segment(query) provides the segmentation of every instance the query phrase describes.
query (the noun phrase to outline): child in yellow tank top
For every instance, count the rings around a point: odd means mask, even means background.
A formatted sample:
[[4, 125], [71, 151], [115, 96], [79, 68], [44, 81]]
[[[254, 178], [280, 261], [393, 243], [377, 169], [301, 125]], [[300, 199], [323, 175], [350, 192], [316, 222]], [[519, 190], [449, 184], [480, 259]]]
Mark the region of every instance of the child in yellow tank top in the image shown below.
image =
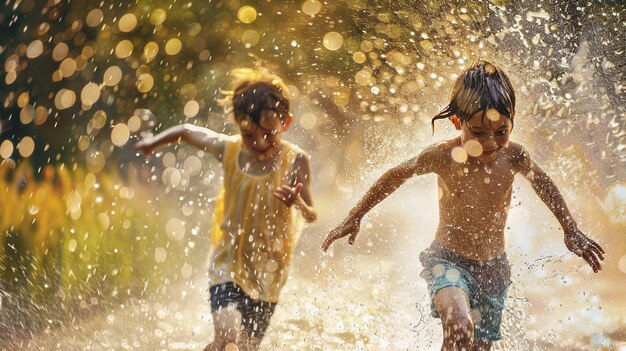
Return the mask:
[[239, 136], [229, 136], [190, 124], [175, 126], [155, 136], [141, 140], [135, 147], [148, 155], [160, 146], [182, 141], [204, 150], [218, 159], [224, 167], [224, 185], [215, 208], [210, 275], [211, 306], [214, 319], [215, 339], [204, 350], [224, 350], [230, 343], [242, 350], [256, 350], [268, 326], [281, 290], [285, 283], [292, 254], [300, 229], [301, 218], [310, 223], [316, 219], [311, 192], [311, 170], [309, 156], [297, 146], [282, 139], [282, 134], [287, 131], [292, 121], [286, 87], [277, 76], [250, 69], [240, 69], [233, 72], [240, 79], [235, 82], [232, 100], [234, 115], [240, 131]]

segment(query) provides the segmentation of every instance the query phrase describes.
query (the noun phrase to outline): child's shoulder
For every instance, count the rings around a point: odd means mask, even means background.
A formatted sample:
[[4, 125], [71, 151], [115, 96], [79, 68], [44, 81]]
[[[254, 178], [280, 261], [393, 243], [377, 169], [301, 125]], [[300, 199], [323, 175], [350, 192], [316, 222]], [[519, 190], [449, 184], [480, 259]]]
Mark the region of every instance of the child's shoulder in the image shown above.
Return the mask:
[[506, 154], [510, 159], [514, 160], [521, 161], [529, 157], [526, 148], [521, 144], [513, 141], [509, 141], [505, 149], [504, 149]]
[[282, 138], [281, 143], [287, 150], [289, 152], [295, 153], [298, 157], [304, 157], [308, 159], [312, 158], [311, 157], [310, 154], [303, 149], [298, 145], [294, 143], [284, 139], [283, 140]]
[[523, 145], [513, 141], [509, 141], [506, 148], [504, 150], [506, 157], [510, 160], [510, 164], [513, 169], [517, 172], [522, 171], [528, 168], [531, 162], [530, 156], [527, 150]]
[[445, 155], [449, 156], [452, 150], [456, 147], [461, 146], [460, 138], [456, 138], [438, 143], [432, 144], [424, 148], [422, 152], [423, 155], [441, 156], [445, 156]]

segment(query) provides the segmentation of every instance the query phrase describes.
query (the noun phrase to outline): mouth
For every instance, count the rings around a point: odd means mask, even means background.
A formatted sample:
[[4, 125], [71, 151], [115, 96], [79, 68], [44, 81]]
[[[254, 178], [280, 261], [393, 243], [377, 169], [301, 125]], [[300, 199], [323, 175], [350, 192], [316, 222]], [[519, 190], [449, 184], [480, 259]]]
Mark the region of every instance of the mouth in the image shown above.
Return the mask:
[[497, 153], [498, 149], [496, 148], [497, 149], [487, 150], [483, 150], [483, 151], [482, 155], [488, 157], [494, 156]]
[[260, 149], [252, 148], [249, 149], [252, 154], [257, 157], [264, 157], [271, 153], [272, 148], [271, 146], [264, 149]]

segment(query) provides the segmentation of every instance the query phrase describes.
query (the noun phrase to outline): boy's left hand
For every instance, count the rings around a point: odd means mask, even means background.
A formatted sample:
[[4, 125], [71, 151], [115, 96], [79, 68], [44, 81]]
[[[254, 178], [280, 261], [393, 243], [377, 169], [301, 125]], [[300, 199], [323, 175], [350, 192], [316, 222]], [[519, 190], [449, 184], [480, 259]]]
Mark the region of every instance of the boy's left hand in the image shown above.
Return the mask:
[[295, 187], [291, 187], [287, 185], [282, 185], [273, 192], [273, 195], [280, 200], [287, 206], [290, 207], [298, 200], [303, 187], [303, 183], [297, 183]]
[[569, 250], [578, 256], [583, 258], [592, 268], [595, 273], [602, 269], [600, 261], [604, 259], [603, 254], [605, 253], [602, 247], [579, 230], [575, 229], [573, 232], [565, 234], [565, 245]]

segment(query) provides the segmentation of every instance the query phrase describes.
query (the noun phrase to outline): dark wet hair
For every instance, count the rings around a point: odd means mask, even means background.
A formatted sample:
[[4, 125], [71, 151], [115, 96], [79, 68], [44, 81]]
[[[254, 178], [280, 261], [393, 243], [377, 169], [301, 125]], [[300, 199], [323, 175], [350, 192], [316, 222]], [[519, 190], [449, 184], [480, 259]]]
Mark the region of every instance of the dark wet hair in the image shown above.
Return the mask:
[[256, 124], [259, 125], [261, 117], [261, 111], [265, 109], [274, 110], [282, 122], [289, 113], [289, 101], [283, 84], [270, 79], [265, 80], [245, 80], [238, 82], [233, 92], [232, 100], [235, 119], [238, 121], [247, 116]]
[[477, 60], [459, 76], [451, 89], [449, 97], [450, 103], [436, 115], [431, 120], [432, 128], [434, 133], [434, 122], [439, 119], [450, 118], [456, 115], [460, 121], [466, 121], [475, 113], [482, 110], [484, 119], [484, 112], [489, 109], [493, 108], [513, 122], [515, 107], [515, 93], [509, 78], [501, 68], [489, 62], [481, 60]]

